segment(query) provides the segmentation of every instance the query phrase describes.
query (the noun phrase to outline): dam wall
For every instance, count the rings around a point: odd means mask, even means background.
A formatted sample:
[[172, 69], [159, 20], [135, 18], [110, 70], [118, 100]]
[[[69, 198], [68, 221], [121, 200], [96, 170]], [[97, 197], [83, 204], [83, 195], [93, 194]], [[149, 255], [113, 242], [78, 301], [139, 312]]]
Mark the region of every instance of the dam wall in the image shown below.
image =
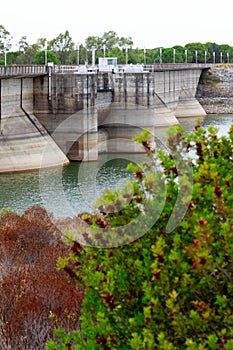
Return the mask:
[[141, 148], [132, 141], [132, 137], [141, 132], [144, 127], [150, 129], [152, 135], [156, 135], [157, 130], [162, 128], [166, 129], [170, 126], [178, 124], [181, 117], [196, 117], [206, 115], [205, 111], [195, 97], [197, 88], [202, 71], [202, 67], [196, 67], [174, 65], [165, 67], [161, 66], [148, 71], [133, 71], [105, 72], [91, 71], [84, 74], [74, 71], [65, 73], [50, 69], [37, 74], [21, 74], [17, 66], [8, 71], [15, 72], [17, 67], [17, 75], [0, 77], [0, 101], [1, 107], [0, 121], [1, 125], [0, 142], [0, 172], [23, 171], [64, 165], [72, 161], [93, 161], [98, 159], [98, 154], [102, 152], [142, 152]]
[[[35, 116], [33, 112], [33, 78], [12, 78], [8, 79], [1, 79], [1, 110], [0, 127], [1, 131], [0, 136], [0, 172], [11, 172], [31, 170], [56, 166], [60, 166], [68, 162], [68, 160]], [[44, 152], [46, 147], [46, 155]]]
[[[207, 115], [195, 96], [202, 69], [190, 69], [161, 70], [150, 72], [119, 72], [115, 73], [109, 72], [98, 72], [86, 74], [70, 73], [54, 73], [51, 77], [50, 85], [39, 78], [35, 79], [35, 103], [34, 108], [35, 114], [51, 135], [56, 133], [56, 141], [62, 149], [67, 149], [68, 145], [74, 144], [68, 156], [71, 160], [94, 160], [98, 158], [98, 153], [104, 150], [114, 152], [136, 152], [138, 146], [132, 145], [131, 138], [146, 128], [150, 129], [152, 135], [156, 135], [158, 128], [167, 128], [172, 125], [179, 124], [179, 118], [186, 117], [200, 117]], [[103, 139], [103, 134], [106, 140], [115, 140], [115, 148], [112, 141], [110, 149], [98, 142]], [[46, 99], [46, 94], [48, 90], [52, 91], [50, 100]], [[88, 153], [86, 149], [86, 137], [88, 141]], [[120, 138], [123, 142], [116, 142]], [[48, 76], [43, 78], [48, 80]], [[58, 134], [58, 126], [60, 137]]]

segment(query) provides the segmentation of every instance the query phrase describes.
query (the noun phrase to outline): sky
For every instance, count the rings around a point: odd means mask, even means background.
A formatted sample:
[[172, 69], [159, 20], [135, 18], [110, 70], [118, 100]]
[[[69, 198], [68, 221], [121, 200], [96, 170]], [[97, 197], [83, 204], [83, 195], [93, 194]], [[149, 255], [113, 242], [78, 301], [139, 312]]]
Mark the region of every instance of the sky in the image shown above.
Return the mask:
[[175, 45], [183, 45], [193, 42], [214, 42], [218, 44], [228, 44], [233, 46], [233, 30], [232, 7], [230, 0], [219, 2], [204, 0], [189, 1], [185, 0], [142, 0], [120, 0], [116, 1], [106, 0], [91, 0], [87, 1], [71, 0], [67, 1], [41, 0], [37, 1], [29, 0], [9, 0], [1, 3], [0, 22], [10, 33], [13, 37], [12, 43], [14, 48], [22, 36], [26, 36], [29, 44], [35, 43], [40, 38], [45, 38], [49, 41], [67, 30], [75, 43], [85, 43], [85, 39], [89, 36], [101, 36], [112, 29], [118, 36], [131, 37], [134, 43], [133, 47], [152, 49], [158, 47], [171, 47]]

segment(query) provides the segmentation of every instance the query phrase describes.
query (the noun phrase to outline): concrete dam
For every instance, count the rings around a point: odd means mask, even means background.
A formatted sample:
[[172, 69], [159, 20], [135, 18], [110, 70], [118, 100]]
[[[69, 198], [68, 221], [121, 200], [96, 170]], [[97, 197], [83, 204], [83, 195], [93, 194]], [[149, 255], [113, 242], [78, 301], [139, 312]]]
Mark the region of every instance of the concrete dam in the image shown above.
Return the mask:
[[132, 141], [132, 137], [141, 132], [143, 128], [150, 129], [152, 135], [156, 135], [157, 128], [167, 128], [172, 125], [179, 124], [179, 118], [206, 116], [205, 112], [195, 97], [201, 73], [209, 66], [198, 64], [160, 64], [151, 66], [143, 67], [143, 71], [135, 66], [129, 66], [117, 71], [110, 71], [104, 72], [93, 69], [84, 73], [78, 70], [78, 66], [12, 66], [0, 67], [0, 172], [11, 172], [31, 170], [65, 165], [72, 161], [93, 161], [98, 159], [98, 154], [104, 152], [141, 152], [141, 148]]

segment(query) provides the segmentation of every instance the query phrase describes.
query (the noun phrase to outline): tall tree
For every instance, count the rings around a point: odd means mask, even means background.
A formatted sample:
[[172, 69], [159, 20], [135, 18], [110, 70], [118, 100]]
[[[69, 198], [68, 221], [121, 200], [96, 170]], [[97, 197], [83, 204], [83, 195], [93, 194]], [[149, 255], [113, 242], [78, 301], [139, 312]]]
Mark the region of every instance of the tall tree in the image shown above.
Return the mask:
[[120, 48], [129, 47], [131, 48], [133, 45], [133, 41], [131, 37], [126, 38], [122, 37], [121, 37], [118, 42], [118, 45]]
[[91, 49], [92, 45], [96, 48], [97, 56], [100, 51], [103, 55], [103, 50], [105, 46], [106, 53], [107, 52], [115, 48], [120, 48], [120, 49], [128, 47], [128, 48], [132, 47], [133, 43], [132, 39], [130, 36], [129, 38], [119, 37], [115, 31], [109, 31], [103, 33], [102, 37], [94, 36], [89, 36], [85, 41], [87, 49]]
[[37, 43], [40, 49], [42, 50], [46, 48], [47, 46], [47, 39], [45, 38], [39, 38], [38, 40], [37, 38]]
[[29, 46], [28, 42], [27, 41], [27, 36], [22, 36], [19, 41], [18, 43], [19, 51], [21, 52], [25, 52]]
[[103, 42], [101, 37], [95, 36], [89, 36], [85, 41], [86, 47], [89, 51], [93, 45], [97, 51], [103, 50]]
[[103, 44], [106, 45], [106, 49], [109, 50], [114, 47], [118, 47], [119, 45], [119, 38], [116, 33], [117, 32], [112, 31], [108, 31], [103, 34], [102, 39]]
[[7, 31], [3, 25], [0, 25], [0, 51], [2, 52], [9, 51], [11, 47], [11, 43], [12, 37], [9, 31]]
[[51, 40], [48, 44], [48, 48], [52, 51], [56, 52], [59, 60], [64, 64], [65, 63], [70, 63], [69, 61], [69, 57], [70, 53], [74, 50], [74, 42], [73, 42], [68, 30], [66, 30], [64, 34], [60, 34], [55, 38]]

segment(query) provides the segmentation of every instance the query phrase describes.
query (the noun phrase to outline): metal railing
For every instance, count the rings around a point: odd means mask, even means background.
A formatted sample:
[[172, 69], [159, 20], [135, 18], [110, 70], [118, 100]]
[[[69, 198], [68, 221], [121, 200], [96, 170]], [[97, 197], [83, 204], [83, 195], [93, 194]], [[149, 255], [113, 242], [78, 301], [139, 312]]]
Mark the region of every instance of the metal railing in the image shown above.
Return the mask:
[[[49, 67], [45, 65], [13, 65], [11, 66], [0, 66], [0, 77], [5, 78], [9, 77], [26, 76], [32, 76], [43, 75], [48, 73], [48, 68], [50, 68], [50, 72], [59, 73], [74, 73], [85, 74], [90, 73], [94, 74], [100, 70], [98, 65], [93, 66], [77, 65], [56, 65]], [[184, 63], [162, 63], [158, 64], [144, 65], [143, 64], [137, 65], [118, 65], [114, 68], [114, 72], [125, 73], [131, 73], [150, 72], [172, 70], [199, 69], [210, 68], [213, 64], [191, 63], [186, 64]], [[109, 68], [109, 73], [113, 71]], [[106, 73], [108, 70], [105, 70]]]
[[28, 76], [33, 75], [38, 75], [47, 74], [47, 66], [43, 65], [12, 65], [10, 66], [0, 66], [0, 77]]
[[211, 64], [197, 63], [157, 63], [159, 64], [144, 65], [144, 70], [152, 72], [155, 71], [175, 70], [196, 69], [200, 69], [209, 68], [213, 65]]
[[73, 72], [78, 71], [79, 66], [77, 65], [55, 65], [53, 69], [53, 72], [58, 73], [62, 73]]
[[[114, 72], [124, 73], [128, 73], [132, 72], [133, 73], [162, 71], [171, 70], [199, 69], [209, 68], [213, 64], [193, 63], [161, 63], [157, 64], [143, 64], [129, 65], [131, 64], [125, 65], [119, 64], [114, 68]], [[99, 71], [108, 72], [112, 72], [112, 68], [100, 69], [98, 65], [93, 66], [77, 65], [55, 65], [53, 69], [54, 73], [85, 73], [83, 74], [91, 73], [95, 73]]]

